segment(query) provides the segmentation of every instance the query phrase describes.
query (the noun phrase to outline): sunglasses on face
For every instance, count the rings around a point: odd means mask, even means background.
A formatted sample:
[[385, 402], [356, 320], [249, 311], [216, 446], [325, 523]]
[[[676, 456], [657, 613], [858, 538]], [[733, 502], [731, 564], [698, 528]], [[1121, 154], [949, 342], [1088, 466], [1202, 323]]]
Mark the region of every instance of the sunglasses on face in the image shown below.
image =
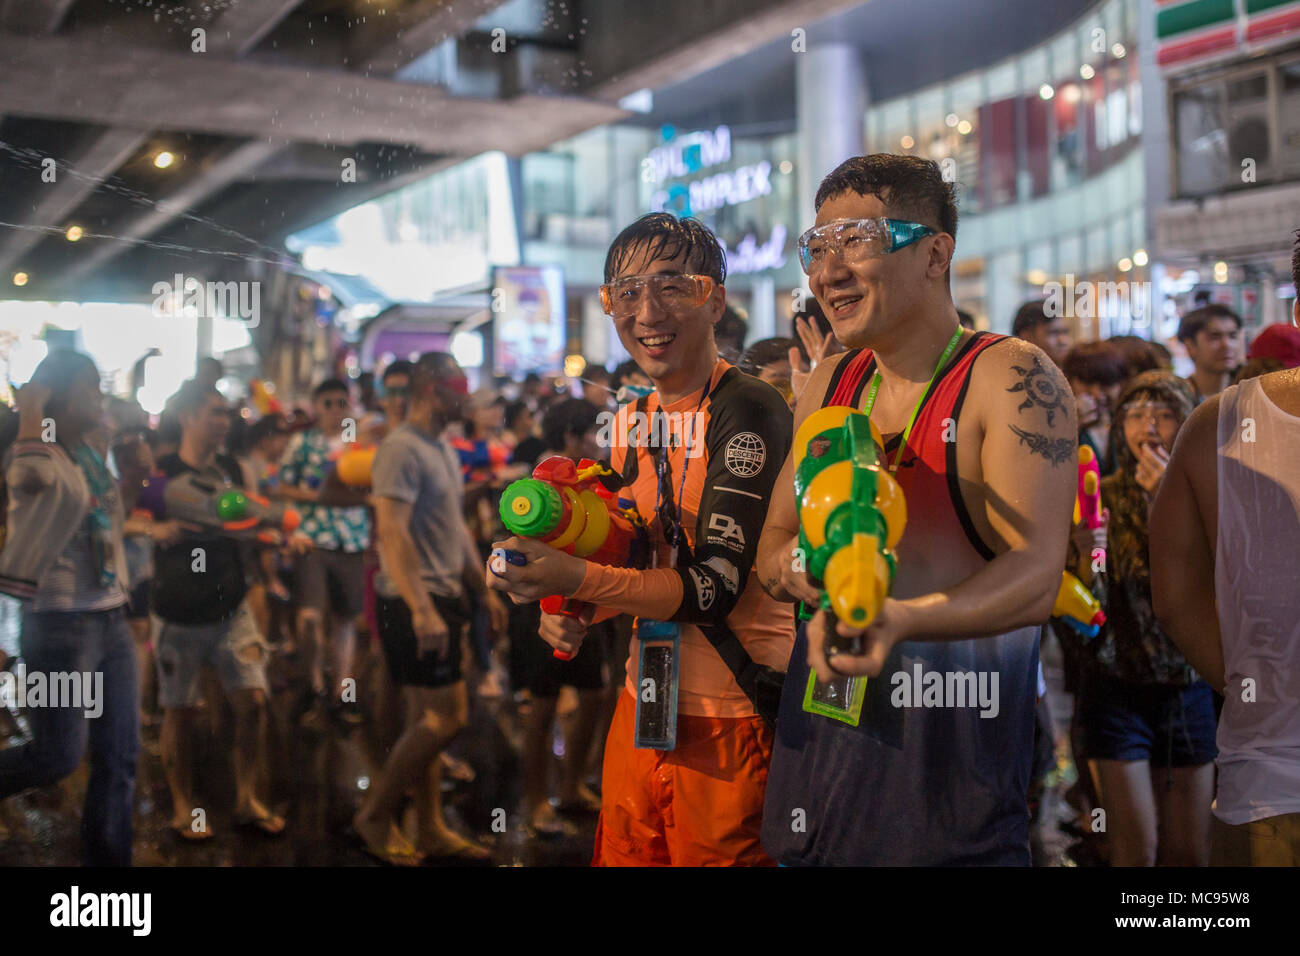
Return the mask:
[[851, 265], [873, 258], [879, 258], [899, 250], [925, 237], [938, 234], [937, 230], [919, 223], [884, 218], [838, 220], [808, 229], [798, 240], [798, 250], [801, 266], [806, 275], [812, 276], [823, 268], [831, 255], [838, 254], [844, 263]]
[[665, 311], [678, 312], [701, 306], [709, 298], [716, 284], [711, 277], [698, 275], [657, 274], [625, 277], [599, 287], [603, 312], [615, 318], [634, 316], [644, 302], [652, 301]]

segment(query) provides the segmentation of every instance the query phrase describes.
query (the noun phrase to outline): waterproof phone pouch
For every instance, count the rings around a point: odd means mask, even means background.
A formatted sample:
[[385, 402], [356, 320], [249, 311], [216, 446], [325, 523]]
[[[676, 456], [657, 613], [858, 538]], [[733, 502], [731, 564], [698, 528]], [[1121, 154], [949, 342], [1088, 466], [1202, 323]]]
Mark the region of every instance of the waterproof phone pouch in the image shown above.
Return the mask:
[[865, 676], [838, 676], [826, 683], [818, 681], [815, 671], [810, 673], [802, 706], [804, 711], [842, 721], [852, 726], [858, 726], [864, 703], [867, 680]]
[[636, 683], [635, 748], [669, 751], [675, 749], [680, 658], [681, 626], [677, 623], [645, 620], [638, 618], [635, 627], [635, 634], [640, 643], [639, 663]]

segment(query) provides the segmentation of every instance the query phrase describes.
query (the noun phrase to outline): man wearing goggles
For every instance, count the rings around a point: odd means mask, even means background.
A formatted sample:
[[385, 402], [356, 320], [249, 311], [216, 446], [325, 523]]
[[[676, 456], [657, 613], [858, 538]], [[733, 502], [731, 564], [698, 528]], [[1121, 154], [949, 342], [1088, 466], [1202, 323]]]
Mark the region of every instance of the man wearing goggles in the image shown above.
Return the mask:
[[822, 271], [831, 257], [840, 256], [846, 264], [857, 264], [895, 252], [923, 238], [936, 234], [936, 230], [923, 224], [890, 218], [840, 219], [814, 227], [805, 232], [798, 240], [799, 259], [805, 274], [811, 276]]
[[[597, 865], [771, 865], [758, 840], [772, 733], [755, 709], [748, 680], [743, 690], [730, 666], [737, 657], [778, 669], [786, 664], [793, 641], [792, 609], [766, 596], [751, 569], [778, 466], [791, 445], [791, 414], [779, 392], [719, 359], [713, 331], [725, 308], [725, 260], [718, 241], [701, 223], [662, 213], [643, 217], [616, 238], [607, 257], [601, 300], [630, 356], [652, 381], [657, 390], [620, 410], [611, 430], [611, 467], [625, 479], [620, 495], [632, 499], [647, 524], [655, 561], [647, 570], [602, 567], [520, 537], [495, 544], [525, 553], [526, 565], [510, 565], [490, 582], [520, 603], [559, 593], [600, 607], [599, 619], [621, 612], [638, 616], [638, 633], [675, 632], [676, 713], [664, 704], [663, 719], [675, 727], [675, 742], [648, 743], [638, 676], [645, 659], [640, 638], [633, 640], [626, 684], [608, 734], [602, 784], [602, 810], [593, 862]], [[568, 654], [577, 653], [587, 626], [571, 618], [543, 615], [540, 634], [550, 645]], [[724, 646], [738, 653], [723, 661]]]
[[[851, 628], [819, 611], [800, 629], [785, 682], [764, 817], [763, 846], [783, 864], [895, 865], [1030, 864], [1026, 799], [1032, 753], [1039, 627], [1050, 616], [1060, 579], [1075, 486], [1075, 421], [1065, 379], [1038, 348], [1019, 340], [961, 329], [948, 284], [957, 221], [954, 194], [935, 163], [912, 157], [879, 154], [849, 159], [823, 180], [816, 197], [817, 224], [798, 241], [801, 264], [838, 340], [850, 350], [818, 364], [796, 404], [795, 429], [818, 408], [842, 404], [866, 411], [885, 439], [884, 457], [906, 497], [908, 522], [896, 549], [897, 573], [890, 596], [867, 628]], [[822, 593], [810, 583], [799, 552], [792, 463], [788, 459], [777, 483], [759, 550], [758, 571], [770, 596], [817, 607]], [[949, 701], [935, 708], [910, 693], [920, 671], [949, 683], [963, 675], [998, 674], [997, 708]], [[804, 703], [812, 672], [821, 683], [866, 675], [865, 692], [837, 718]], [[860, 656], [838, 651], [829, 636], [862, 638], [866, 651]], [[789, 820], [803, 807], [808, 826], [796, 833]]]

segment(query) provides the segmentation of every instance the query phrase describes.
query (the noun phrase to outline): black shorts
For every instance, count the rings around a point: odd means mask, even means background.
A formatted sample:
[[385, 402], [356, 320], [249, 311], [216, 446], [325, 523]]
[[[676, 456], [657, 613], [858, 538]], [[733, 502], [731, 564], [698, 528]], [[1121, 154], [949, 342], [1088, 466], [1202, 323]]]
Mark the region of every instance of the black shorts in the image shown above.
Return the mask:
[[436, 688], [452, 685], [462, 679], [462, 638], [468, 619], [468, 612], [464, 598], [451, 599], [430, 595], [436, 609], [448, 626], [450, 633], [446, 657], [440, 658], [435, 654], [419, 655], [409, 607], [402, 598], [376, 597], [376, 611], [378, 633], [390, 675], [396, 685]]
[[323, 614], [332, 611], [337, 617], [352, 618], [362, 613], [364, 602], [364, 553], [312, 549], [300, 559], [297, 569], [298, 603], [300, 607], [318, 610]]
[[152, 579], [146, 579], [136, 583], [131, 589], [126, 610], [126, 619], [131, 620], [149, 619], [150, 615], [150, 603]]
[[538, 604], [518, 605], [511, 603], [509, 607], [510, 664], [509, 671], [513, 690], [526, 690], [537, 698], [555, 698], [563, 686], [570, 686], [580, 690], [597, 690], [603, 688], [604, 632], [608, 624], [596, 624], [591, 627], [577, 654], [572, 660], [564, 661], [554, 657], [552, 648], [539, 636], [540, 610]]

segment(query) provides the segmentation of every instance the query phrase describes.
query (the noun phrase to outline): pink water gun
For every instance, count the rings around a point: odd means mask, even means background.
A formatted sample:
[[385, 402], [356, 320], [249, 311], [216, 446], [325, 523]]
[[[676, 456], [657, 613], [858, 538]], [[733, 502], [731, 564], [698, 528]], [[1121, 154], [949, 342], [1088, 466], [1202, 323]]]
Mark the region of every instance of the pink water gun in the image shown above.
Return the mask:
[[1078, 449], [1078, 485], [1073, 517], [1074, 524], [1084, 523], [1089, 529], [1095, 530], [1104, 524], [1100, 493], [1100, 473], [1096, 456], [1092, 448], [1082, 444]]

